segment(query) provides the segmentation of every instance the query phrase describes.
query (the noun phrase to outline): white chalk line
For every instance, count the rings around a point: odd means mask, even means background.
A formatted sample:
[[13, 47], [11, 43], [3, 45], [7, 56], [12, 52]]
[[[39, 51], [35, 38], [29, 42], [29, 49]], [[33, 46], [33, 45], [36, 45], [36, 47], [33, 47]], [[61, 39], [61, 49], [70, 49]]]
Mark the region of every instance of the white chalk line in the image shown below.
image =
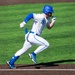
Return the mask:
[[75, 71], [75, 69], [0, 69], [0, 71]]

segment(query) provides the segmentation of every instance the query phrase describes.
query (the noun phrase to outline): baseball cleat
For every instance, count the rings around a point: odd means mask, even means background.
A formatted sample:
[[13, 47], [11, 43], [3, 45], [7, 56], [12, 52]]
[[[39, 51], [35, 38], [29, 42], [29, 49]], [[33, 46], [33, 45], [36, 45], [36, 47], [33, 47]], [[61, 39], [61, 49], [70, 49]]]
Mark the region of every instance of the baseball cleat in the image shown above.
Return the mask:
[[36, 55], [33, 51], [31, 54], [29, 52], [29, 56], [35, 64], [36, 62], [37, 64], [36, 60]]
[[10, 69], [15, 69], [16, 68], [14, 64], [12, 65], [11, 66], [10, 61], [8, 61], [6, 62]]

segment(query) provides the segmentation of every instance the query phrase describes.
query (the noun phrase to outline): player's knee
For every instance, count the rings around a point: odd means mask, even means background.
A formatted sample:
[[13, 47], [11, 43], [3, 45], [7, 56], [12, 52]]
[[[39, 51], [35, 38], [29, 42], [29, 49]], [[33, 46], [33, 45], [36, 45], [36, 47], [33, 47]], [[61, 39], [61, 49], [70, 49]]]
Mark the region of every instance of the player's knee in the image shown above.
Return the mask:
[[49, 42], [45, 43], [45, 47], [47, 48], [51, 45], [48, 43]]

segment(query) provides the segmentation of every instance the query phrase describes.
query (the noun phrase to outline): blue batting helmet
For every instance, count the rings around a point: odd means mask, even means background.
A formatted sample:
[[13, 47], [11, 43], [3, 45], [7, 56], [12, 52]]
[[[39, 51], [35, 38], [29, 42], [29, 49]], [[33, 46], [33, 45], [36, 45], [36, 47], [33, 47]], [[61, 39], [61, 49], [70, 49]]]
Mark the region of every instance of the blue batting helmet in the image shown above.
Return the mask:
[[54, 12], [53, 7], [48, 5], [46, 5], [43, 7], [43, 11], [41, 11], [47, 15], [51, 12], [52, 14]]

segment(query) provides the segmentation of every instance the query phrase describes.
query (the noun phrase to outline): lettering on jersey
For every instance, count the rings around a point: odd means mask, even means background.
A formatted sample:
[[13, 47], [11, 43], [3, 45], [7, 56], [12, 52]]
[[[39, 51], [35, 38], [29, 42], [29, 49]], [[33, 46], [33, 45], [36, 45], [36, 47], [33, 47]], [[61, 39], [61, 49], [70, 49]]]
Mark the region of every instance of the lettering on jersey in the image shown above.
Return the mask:
[[44, 18], [41, 23], [44, 25], [46, 24], [46, 20]]

